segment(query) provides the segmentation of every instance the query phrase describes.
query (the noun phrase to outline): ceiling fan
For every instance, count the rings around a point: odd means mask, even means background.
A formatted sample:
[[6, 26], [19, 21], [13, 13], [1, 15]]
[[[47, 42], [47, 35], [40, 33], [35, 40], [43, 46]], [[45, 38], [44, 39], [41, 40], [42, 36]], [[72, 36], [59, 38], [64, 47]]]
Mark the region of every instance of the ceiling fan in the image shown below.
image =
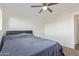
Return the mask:
[[38, 12], [40, 13], [45, 10], [47, 10], [52, 13], [53, 11], [48, 7], [50, 6], [58, 4], [59, 3], [42, 3], [42, 6], [30, 6], [33, 7], [42, 7], [40, 11]]

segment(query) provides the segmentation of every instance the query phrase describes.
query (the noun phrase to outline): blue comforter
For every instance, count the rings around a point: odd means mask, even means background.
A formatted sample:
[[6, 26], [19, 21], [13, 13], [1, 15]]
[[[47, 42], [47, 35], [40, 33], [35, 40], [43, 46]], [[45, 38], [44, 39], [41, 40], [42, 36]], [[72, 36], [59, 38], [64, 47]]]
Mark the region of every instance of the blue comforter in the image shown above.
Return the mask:
[[63, 54], [63, 50], [61, 45], [54, 41], [46, 39], [41, 38], [31, 35], [23, 34], [19, 34], [21, 35], [9, 35], [5, 37], [4, 36], [5, 42], [2, 49], [0, 53], [1, 56], [62, 56]]

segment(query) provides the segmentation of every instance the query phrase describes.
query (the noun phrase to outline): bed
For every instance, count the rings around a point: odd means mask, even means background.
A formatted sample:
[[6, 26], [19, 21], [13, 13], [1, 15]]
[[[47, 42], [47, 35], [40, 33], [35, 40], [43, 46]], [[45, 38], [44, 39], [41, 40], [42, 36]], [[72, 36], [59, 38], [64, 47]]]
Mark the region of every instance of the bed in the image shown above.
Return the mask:
[[58, 43], [52, 40], [50, 40], [42, 38], [35, 36], [34, 36], [32, 31], [7, 31], [6, 34], [2, 39], [1, 45], [0, 48], [0, 56], [64, 56], [63, 50], [62, 46]]

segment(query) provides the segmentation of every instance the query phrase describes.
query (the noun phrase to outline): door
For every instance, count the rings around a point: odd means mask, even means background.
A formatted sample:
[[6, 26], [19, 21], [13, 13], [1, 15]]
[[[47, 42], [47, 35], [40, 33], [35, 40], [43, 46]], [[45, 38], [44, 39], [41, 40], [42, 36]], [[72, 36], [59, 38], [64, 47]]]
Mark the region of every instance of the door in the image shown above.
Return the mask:
[[75, 19], [75, 24], [74, 22], [75, 26], [75, 49], [78, 49], [79, 51], [79, 15], [76, 15], [74, 21]]

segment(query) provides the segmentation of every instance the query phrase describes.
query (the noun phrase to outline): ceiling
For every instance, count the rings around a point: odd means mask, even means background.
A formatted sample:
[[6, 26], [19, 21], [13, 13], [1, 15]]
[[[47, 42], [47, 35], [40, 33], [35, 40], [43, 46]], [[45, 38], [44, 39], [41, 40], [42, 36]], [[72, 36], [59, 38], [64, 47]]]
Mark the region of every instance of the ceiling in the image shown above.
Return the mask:
[[7, 3], [5, 4], [0, 4], [1, 5], [6, 6], [6, 8], [10, 11], [15, 12], [26, 15], [32, 16], [35, 17], [33, 16], [38, 17], [43, 17], [44, 18], [48, 16], [49, 17], [62, 12], [63, 11], [67, 10], [73, 7], [79, 6], [79, 3], [58, 3], [60, 4], [50, 6], [50, 9], [54, 10], [53, 11], [53, 13], [50, 13], [48, 10], [44, 11], [41, 13], [40, 14], [38, 13], [41, 8], [40, 7], [36, 8], [32, 8], [29, 6], [34, 5], [43, 5], [40, 3]]

